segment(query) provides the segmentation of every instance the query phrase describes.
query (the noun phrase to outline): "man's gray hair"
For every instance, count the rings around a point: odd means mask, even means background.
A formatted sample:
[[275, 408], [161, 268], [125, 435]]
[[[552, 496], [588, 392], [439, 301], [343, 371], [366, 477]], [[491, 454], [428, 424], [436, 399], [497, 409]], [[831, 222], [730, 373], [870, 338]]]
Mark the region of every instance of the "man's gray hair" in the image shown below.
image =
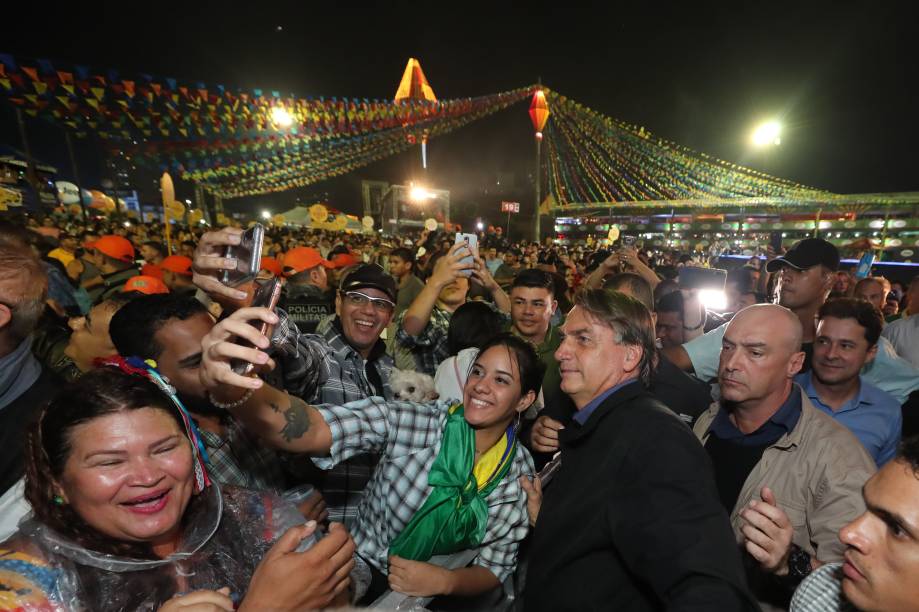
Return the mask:
[[620, 292], [597, 289], [586, 289], [575, 296], [575, 305], [580, 307], [599, 322], [613, 330], [616, 336], [616, 343], [622, 345], [637, 346], [642, 349], [642, 356], [638, 367], [639, 377], [645, 386], [649, 386], [656, 359], [656, 349], [654, 328], [650, 310], [639, 301]]
[[9, 326], [10, 334], [15, 341], [22, 341], [33, 332], [44, 310], [48, 284], [47, 277], [41, 263], [28, 248], [9, 243], [0, 245], [0, 301], [11, 310], [11, 320]]

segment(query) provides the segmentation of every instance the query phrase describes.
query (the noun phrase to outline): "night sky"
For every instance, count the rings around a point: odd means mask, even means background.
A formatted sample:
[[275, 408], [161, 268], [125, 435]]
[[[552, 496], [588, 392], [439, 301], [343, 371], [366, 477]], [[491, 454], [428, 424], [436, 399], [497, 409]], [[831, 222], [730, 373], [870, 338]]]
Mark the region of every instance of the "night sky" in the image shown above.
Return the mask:
[[[819, 188], [844, 193], [918, 190], [915, 147], [919, 139], [917, 87], [916, 11], [905, 3], [804, 3], [800, 6], [682, 3], [672, 8], [656, 1], [643, 7], [607, 2], [577, 9], [572, 2], [499, 5], [440, 2], [398, 4], [342, 2], [322, 3], [205, 3], [104, 3], [34, 4], [35, 9], [6, 10], [0, 52], [134, 73], [141, 72], [232, 87], [275, 89], [304, 96], [392, 98], [408, 57], [418, 57], [438, 98], [482, 95], [534, 83], [540, 78], [549, 87], [594, 109], [700, 151]], [[492, 210], [503, 197], [532, 198], [533, 139], [525, 104], [521, 104], [430, 143], [428, 185], [452, 190], [454, 201]], [[418, 149], [297, 193], [238, 202], [283, 210], [298, 197], [303, 201], [328, 195], [332, 204], [350, 212], [358, 212], [360, 178], [401, 182], [417, 176]], [[70, 174], [60, 132], [29, 121], [34, 155]], [[781, 146], [766, 154], [749, 148], [749, 133], [758, 120], [780, 118], [785, 126]], [[0, 143], [21, 147], [11, 110], [0, 104]], [[98, 151], [86, 143], [78, 147], [82, 172], [98, 177]], [[496, 181], [504, 176], [506, 193], [496, 193]]]

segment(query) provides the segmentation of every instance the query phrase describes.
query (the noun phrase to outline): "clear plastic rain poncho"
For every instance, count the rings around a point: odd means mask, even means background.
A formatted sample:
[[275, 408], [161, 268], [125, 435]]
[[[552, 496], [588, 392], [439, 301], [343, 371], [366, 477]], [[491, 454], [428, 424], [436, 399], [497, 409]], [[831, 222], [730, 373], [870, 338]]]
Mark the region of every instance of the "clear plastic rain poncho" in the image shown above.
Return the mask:
[[155, 560], [133, 559], [95, 552], [79, 545], [32, 518], [24, 521], [16, 535], [0, 547], [0, 611], [16, 610], [26, 612], [155, 610], [173, 596], [203, 589], [215, 590], [227, 585], [236, 604], [243, 599], [257, 565], [274, 542], [290, 527], [305, 521], [292, 503], [270, 494], [212, 484], [189, 504], [183, 520], [185, 526], [179, 549], [167, 558]]

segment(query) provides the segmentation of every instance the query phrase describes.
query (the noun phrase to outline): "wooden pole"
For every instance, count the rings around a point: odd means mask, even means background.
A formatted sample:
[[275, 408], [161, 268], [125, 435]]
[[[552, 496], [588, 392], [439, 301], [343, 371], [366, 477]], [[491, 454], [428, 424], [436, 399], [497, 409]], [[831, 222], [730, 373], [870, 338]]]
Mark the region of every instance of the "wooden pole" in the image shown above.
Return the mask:
[[64, 130], [67, 149], [69, 155], [72, 168], [72, 172], [75, 183], [77, 187], [78, 195], [78, 201], [80, 205], [82, 213], [83, 221], [86, 222], [88, 217], [85, 203], [83, 202], [81, 182], [79, 176], [78, 168], [73, 148], [71, 135], [69, 131]]

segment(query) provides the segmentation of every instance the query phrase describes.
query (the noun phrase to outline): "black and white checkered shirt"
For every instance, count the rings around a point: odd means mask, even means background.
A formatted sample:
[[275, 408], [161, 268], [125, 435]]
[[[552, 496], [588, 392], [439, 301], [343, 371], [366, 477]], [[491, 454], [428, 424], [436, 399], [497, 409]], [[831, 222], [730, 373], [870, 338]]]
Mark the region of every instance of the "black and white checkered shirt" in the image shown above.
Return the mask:
[[[358, 521], [352, 533], [359, 554], [382, 571], [388, 572], [389, 544], [405, 527], [431, 493], [427, 476], [441, 448], [443, 430], [450, 406], [446, 401], [416, 403], [369, 398], [341, 406], [317, 406], [318, 410], [331, 429], [332, 442], [330, 458], [313, 458], [316, 465], [324, 469], [359, 453], [380, 453], [381, 460], [358, 511]], [[520, 476], [532, 474], [534, 469], [532, 458], [522, 445], [518, 445], [512, 465], [504, 478], [487, 497], [488, 521], [484, 538], [474, 563], [488, 569], [502, 582], [515, 570], [519, 544], [529, 531], [525, 493], [517, 481]]]
[[[385, 353], [385, 345], [379, 340], [369, 359], [365, 360], [346, 340], [338, 322], [324, 322], [320, 326], [322, 334], [300, 334], [295, 325], [287, 324], [285, 344], [297, 350], [286, 350], [279, 356], [283, 386], [286, 391], [312, 404], [331, 404], [340, 405], [373, 396], [391, 399], [392, 393], [389, 382], [394, 365], [391, 357]], [[324, 474], [320, 481], [313, 483], [320, 488], [326, 501], [331, 521], [342, 522], [350, 529], [355, 523], [362, 494], [373, 473], [377, 460], [373, 454], [355, 454], [347, 462], [343, 462]]]
[[856, 612], [856, 608], [846, 600], [842, 592], [842, 563], [830, 563], [822, 566], [811, 573], [797, 588], [790, 603], [790, 612]]
[[428, 324], [417, 336], [410, 336], [404, 329], [404, 320], [407, 311], [402, 312], [397, 319], [397, 329], [395, 340], [398, 345], [410, 351], [414, 357], [417, 370], [434, 377], [438, 365], [450, 355], [447, 340], [450, 321], [452, 313], [434, 305]]

